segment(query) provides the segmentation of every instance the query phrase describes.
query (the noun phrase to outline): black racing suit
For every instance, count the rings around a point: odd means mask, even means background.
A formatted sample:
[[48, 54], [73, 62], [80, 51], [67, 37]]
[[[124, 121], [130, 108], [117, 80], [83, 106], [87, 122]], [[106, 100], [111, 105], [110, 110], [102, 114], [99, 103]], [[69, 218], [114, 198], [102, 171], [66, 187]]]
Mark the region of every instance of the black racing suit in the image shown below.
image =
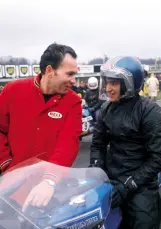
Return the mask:
[[137, 95], [131, 99], [117, 103], [108, 102], [103, 105], [97, 122], [94, 131], [91, 148], [90, 163], [93, 164], [97, 160], [100, 167], [101, 167], [106, 171], [109, 178], [115, 183], [124, 183], [129, 176], [132, 176], [138, 187], [138, 189], [130, 197], [130, 199], [125, 199], [121, 207], [123, 214], [123, 219], [121, 228], [136, 229], [153, 229], [158, 219], [158, 204], [159, 200], [157, 175], [161, 170], [161, 109], [158, 105], [146, 98]]
[[89, 89], [86, 91], [85, 100], [89, 108], [90, 112], [91, 112], [94, 119], [94, 121], [96, 121], [98, 114], [98, 112], [104, 101], [99, 98], [99, 89], [95, 89], [93, 90]]

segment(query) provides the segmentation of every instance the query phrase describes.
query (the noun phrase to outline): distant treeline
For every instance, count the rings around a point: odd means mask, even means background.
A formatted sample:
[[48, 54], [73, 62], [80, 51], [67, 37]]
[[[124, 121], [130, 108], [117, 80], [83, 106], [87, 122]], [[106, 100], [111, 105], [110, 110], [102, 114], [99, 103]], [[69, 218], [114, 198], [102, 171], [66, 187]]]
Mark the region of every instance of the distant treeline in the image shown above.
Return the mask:
[[40, 63], [36, 60], [30, 60], [26, 58], [22, 57], [16, 57], [9, 56], [5, 57], [0, 57], [0, 65], [27, 65], [34, 64], [38, 64]]
[[[22, 65], [39, 64], [39, 61], [35, 60], [30, 60], [26, 58], [22, 57], [16, 57], [8, 56], [6, 57], [0, 57], [0, 65]], [[140, 59], [141, 63], [147, 65], [153, 65], [157, 63], [157, 64], [161, 64], [161, 58], [158, 58], [156, 63], [156, 59], [154, 58], [150, 58], [148, 59]], [[96, 65], [103, 64], [103, 62], [107, 61], [109, 58], [107, 57], [103, 58], [99, 57], [101, 58], [95, 58], [91, 60], [87, 63], [86, 64]]]

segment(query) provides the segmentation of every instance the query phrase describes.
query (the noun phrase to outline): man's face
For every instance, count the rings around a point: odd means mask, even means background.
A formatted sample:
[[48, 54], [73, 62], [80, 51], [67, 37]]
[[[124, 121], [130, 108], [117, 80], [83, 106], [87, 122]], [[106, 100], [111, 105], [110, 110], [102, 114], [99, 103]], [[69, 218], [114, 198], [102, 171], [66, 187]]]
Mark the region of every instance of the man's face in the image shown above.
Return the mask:
[[108, 94], [109, 98], [112, 102], [116, 102], [120, 100], [120, 81], [118, 80], [107, 80], [106, 87], [106, 91]]
[[62, 95], [67, 93], [70, 88], [76, 83], [75, 79], [75, 75], [77, 74], [78, 69], [76, 59], [71, 56], [70, 54], [66, 54], [62, 62], [58, 68], [58, 69], [55, 70], [51, 68], [50, 76], [48, 79], [48, 86], [49, 84], [51, 94], [53, 93], [60, 94]]
[[80, 87], [84, 87], [85, 85], [83, 81], [80, 82]]

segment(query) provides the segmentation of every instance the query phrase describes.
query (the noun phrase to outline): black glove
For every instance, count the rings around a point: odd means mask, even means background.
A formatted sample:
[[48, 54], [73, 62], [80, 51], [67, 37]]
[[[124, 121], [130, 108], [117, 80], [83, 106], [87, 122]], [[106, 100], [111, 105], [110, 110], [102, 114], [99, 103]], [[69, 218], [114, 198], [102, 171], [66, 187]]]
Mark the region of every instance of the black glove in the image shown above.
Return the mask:
[[90, 107], [88, 108], [89, 112], [93, 113], [95, 110], [95, 109], [91, 107], [90, 109]]
[[112, 195], [112, 199], [111, 208], [116, 208], [120, 206], [122, 204], [129, 194], [133, 194], [136, 190], [137, 189], [137, 185], [131, 176], [129, 177], [128, 177], [126, 181], [123, 183], [121, 183], [121, 182], [115, 185], [114, 184], [114, 189]]
[[129, 176], [124, 183], [125, 187], [131, 192], [135, 192], [138, 187], [135, 181], [132, 176]]

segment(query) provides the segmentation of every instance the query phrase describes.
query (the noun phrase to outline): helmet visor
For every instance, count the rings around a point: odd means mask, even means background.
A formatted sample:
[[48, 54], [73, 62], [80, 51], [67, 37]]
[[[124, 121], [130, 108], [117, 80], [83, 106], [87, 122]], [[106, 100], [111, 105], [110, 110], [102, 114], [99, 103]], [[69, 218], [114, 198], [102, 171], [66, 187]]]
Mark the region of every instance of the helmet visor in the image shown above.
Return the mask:
[[132, 75], [130, 72], [126, 72], [126, 74], [125, 74], [120, 71], [121, 72], [117, 71], [116, 72], [114, 71], [106, 71], [102, 73], [102, 77], [105, 85], [107, 85], [108, 81], [111, 80], [109, 81], [113, 80], [114, 82], [120, 80], [118, 81], [123, 81], [125, 85], [127, 91], [128, 90], [132, 92], [134, 92], [134, 84], [133, 80]]

